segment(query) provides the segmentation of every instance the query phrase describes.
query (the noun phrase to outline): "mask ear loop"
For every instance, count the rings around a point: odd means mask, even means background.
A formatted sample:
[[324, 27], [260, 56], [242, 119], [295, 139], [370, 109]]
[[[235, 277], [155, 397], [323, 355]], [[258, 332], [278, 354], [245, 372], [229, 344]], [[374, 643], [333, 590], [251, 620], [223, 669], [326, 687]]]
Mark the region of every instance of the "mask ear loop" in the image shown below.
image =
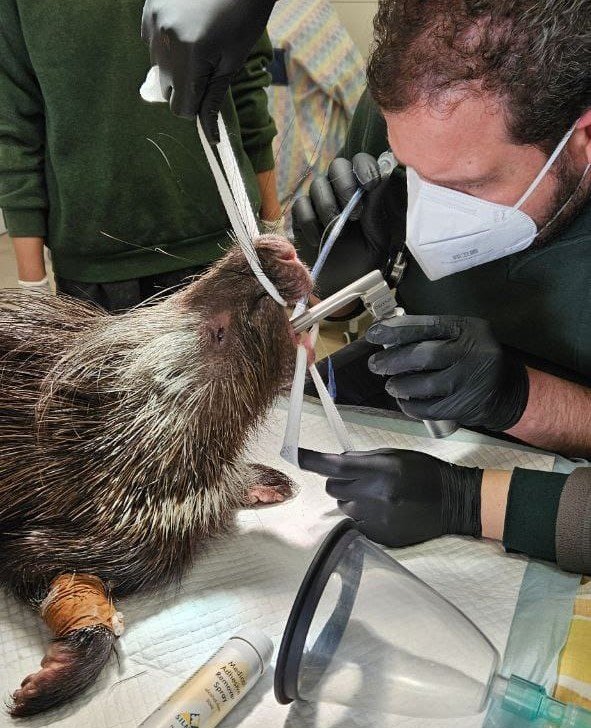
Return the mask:
[[554, 223], [556, 219], [560, 216], [566, 207], [571, 201], [573, 197], [577, 192], [580, 188], [588, 172], [591, 167], [591, 163], [588, 163], [576, 187], [568, 198], [556, 213], [552, 217], [548, 222], [544, 224], [542, 228], [537, 232], [537, 236], [538, 235], [552, 224]]
[[540, 171], [521, 197], [512, 208], [515, 213], [521, 206], [529, 197], [552, 166], [572, 135], [578, 122], [578, 118], [577, 120], [563, 137]]

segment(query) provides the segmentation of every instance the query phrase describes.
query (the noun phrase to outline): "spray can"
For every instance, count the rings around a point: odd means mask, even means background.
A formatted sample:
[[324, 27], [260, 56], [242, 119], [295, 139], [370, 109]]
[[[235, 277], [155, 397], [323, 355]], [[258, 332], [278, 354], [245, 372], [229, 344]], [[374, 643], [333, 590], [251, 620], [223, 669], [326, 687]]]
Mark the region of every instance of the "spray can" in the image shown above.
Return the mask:
[[273, 652], [273, 643], [267, 635], [257, 628], [245, 628], [232, 637], [201, 667], [157, 709], [140, 724], [139, 728], [215, 728], [260, 678], [270, 662]]

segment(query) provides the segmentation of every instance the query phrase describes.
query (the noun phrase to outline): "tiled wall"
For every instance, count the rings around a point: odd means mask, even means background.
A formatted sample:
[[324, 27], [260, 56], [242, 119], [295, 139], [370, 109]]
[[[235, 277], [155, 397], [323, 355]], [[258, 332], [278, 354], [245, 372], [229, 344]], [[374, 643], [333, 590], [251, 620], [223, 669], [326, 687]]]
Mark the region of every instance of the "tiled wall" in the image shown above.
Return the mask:
[[373, 29], [372, 22], [374, 16], [377, 10], [378, 0], [332, 0], [333, 4], [343, 23], [359, 49], [364, 58], [366, 58], [372, 38]]

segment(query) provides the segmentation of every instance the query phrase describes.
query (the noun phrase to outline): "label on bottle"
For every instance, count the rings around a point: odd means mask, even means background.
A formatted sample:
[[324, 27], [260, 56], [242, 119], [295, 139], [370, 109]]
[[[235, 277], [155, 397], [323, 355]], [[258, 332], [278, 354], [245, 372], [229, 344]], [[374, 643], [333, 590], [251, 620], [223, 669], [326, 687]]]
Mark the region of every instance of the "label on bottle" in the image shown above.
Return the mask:
[[[239, 640], [230, 640], [226, 645], [180, 687], [172, 696], [141, 724], [139, 728], [214, 728], [230, 711], [260, 677], [260, 661], [257, 654], [249, 645]], [[246, 654], [246, 650], [252, 652], [252, 659]]]

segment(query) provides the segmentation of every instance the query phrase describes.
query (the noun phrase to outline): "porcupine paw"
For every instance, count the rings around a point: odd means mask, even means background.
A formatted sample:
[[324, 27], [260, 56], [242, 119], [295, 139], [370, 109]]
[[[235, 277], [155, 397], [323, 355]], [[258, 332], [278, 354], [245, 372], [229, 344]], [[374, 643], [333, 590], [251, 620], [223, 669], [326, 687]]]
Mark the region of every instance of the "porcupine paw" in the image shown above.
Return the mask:
[[272, 468], [258, 464], [249, 465], [252, 475], [252, 482], [249, 484], [246, 495], [246, 505], [253, 507], [263, 504], [279, 503], [289, 499], [294, 493], [295, 487], [293, 482], [288, 476], [281, 472]]
[[75, 630], [62, 639], [54, 640], [49, 646], [41, 662], [41, 669], [25, 678], [18, 689], [12, 694], [12, 703], [9, 709], [12, 717], [30, 716], [61, 704], [68, 701], [94, 682], [109, 657], [115, 637], [112, 632], [103, 627]]

